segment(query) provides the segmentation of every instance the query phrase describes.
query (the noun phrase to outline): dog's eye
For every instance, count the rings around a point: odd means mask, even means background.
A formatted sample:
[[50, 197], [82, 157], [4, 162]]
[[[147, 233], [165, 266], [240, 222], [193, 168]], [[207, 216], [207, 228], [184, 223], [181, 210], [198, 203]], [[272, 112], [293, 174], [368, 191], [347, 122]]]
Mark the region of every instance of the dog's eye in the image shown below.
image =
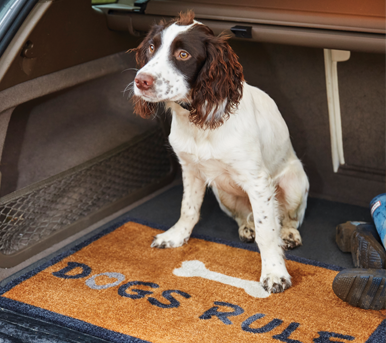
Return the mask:
[[179, 56], [181, 59], [186, 59], [190, 56], [188, 52], [184, 51], [180, 51]]
[[155, 49], [154, 45], [152, 44], [150, 44], [149, 49], [150, 53], [153, 53]]

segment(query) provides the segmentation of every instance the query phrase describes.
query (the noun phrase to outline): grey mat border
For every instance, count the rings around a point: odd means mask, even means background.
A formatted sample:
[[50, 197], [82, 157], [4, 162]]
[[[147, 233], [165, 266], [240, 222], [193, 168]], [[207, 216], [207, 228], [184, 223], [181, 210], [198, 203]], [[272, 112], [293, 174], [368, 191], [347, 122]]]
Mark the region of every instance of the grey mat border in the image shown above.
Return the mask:
[[0, 338], [0, 342], [5, 343], [35, 342], [66, 343], [109, 343], [108, 341], [86, 334], [81, 333], [77, 331], [40, 320], [26, 316], [1, 308], [0, 311], [0, 321], [1, 325]]
[[[126, 214], [90, 233], [87, 237], [82, 237], [83, 242], [78, 245], [79, 241], [73, 243], [65, 247], [55, 254], [56, 256], [50, 259], [52, 255], [33, 264], [30, 270], [22, 269], [16, 277], [12, 276], [4, 280], [1, 284], [0, 291], [0, 296], [17, 285], [56, 263], [80, 250], [84, 247], [104, 236], [112, 232], [127, 222], [134, 222], [164, 231], [168, 229], [167, 227], [149, 222], [145, 220], [134, 218]], [[0, 297], [0, 306], [18, 313], [40, 319], [91, 335], [114, 342], [119, 343], [123, 341], [132, 343], [148, 342], [137, 338], [123, 334], [96, 326], [89, 323], [23, 303], [2, 297]], [[203, 235], [193, 235], [191, 237], [205, 240], [233, 247], [251, 251], [259, 252], [257, 246], [250, 246], [243, 243], [233, 242], [222, 239], [210, 237]], [[337, 271], [343, 270], [344, 268], [292, 255], [287, 253], [286, 258], [293, 261]], [[384, 339], [386, 332], [386, 318], [371, 335], [365, 343], [384, 343]]]

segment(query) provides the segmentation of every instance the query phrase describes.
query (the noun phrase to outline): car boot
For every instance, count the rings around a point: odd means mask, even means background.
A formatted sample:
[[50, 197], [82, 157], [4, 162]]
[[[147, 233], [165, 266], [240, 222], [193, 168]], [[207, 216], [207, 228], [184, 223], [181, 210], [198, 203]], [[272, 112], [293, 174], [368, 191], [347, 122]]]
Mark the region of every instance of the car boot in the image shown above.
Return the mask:
[[379, 310], [386, 309], [386, 269], [362, 269], [354, 268], [352, 269], [346, 269], [338, 273], [333, 282], [332, 288], [334, 292], [339, 298], [353, 306], [365, 309]]
[[376, 229], [373, 224], [358, 222], [347, 222], [337, 226], [336, 231], [336, 242], [341, 251], [346, 252], [351, 252], [353, 260], [354, 266], [358, 268], [373, 269], [385, 269], [386, 259], [386, 253], [383, 247]]
[[376, 228], [384, 248], [386, 249], [386, 193], [377, 196], [371, 200], [370, 205], [370, 211]]

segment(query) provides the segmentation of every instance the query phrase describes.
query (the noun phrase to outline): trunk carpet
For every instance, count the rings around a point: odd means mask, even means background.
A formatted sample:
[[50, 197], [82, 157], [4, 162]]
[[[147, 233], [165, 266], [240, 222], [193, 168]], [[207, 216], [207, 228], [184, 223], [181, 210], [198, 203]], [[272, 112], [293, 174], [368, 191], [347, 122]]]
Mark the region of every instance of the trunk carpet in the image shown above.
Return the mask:
[[[351, 205], [319, 199], [309, 198], [304, 221], [299, 230], [301, 234], [303, 242], [302, 246], [290, 251], [290, 254], [326, 263], [340, 266], [346, 268], [352, 268], [353, 264], [351, 254], [341, 252], [338, 248], [335, 241], [335, 229], [338, 224], [348, 221], [363, 221], [368, 222], [372, 221], [369, 209]], [[195, 227], [192, 233], [202, 234], [218, 238], [222, 238], [236, 242], [240, 242], [238, 235], [238, 228], [236, 222], [225, 214], [220, 208], [211, 190], [207, 190], [201, 210], [201, 219]], [[167, 191], [129, 212], [132, 217], [141, 218], [170, 227], [176, 223], [180, 214], [180, 209], [183, 190], [182, 186], [177, 186]]]

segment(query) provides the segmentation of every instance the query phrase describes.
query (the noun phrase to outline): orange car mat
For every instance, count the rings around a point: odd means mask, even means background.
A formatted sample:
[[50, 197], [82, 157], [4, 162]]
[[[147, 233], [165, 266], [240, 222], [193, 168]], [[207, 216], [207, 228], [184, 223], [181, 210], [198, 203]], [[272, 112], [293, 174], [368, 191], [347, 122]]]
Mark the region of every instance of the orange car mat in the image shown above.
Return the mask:
[[173, 271], [181, 266], [184, 261], [200, 261], [206, 270], [217, 277], [231, 276], [233, 280], [247, 280], [256, 281], [260, 278], [261, 266], [259, 252], [244, 249], [245, 245], [234, 243], [227, 244], [193, 238], [184, 246], [172, 249], [159, 249], [149, 248], [154, 236], [163, 231], [132, 221], [112, 230], [102, 233], [45, 265], [12, 282], [3, 289], [0, 306], [50, 321], [115, 342], [275, 342], [279, 341], [293, 343], [355, 342], [380, 343], [386, 342], [386, 322], [384, 312], [365, 310], [352, 307], [335, 296], [332, 290], [332, 282], [338, 271], [319, 266], [314, 262], [293, 257], [285, 261], [292, 279], [293, 287], [280, 294], [273, 294], [265, 298], [257, 298], [248, 294], [243, 288], [209, 279], [204, 275], [186, 277], [174, 275]]

